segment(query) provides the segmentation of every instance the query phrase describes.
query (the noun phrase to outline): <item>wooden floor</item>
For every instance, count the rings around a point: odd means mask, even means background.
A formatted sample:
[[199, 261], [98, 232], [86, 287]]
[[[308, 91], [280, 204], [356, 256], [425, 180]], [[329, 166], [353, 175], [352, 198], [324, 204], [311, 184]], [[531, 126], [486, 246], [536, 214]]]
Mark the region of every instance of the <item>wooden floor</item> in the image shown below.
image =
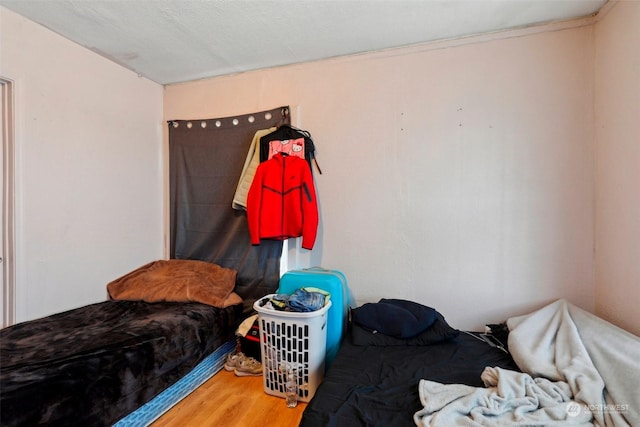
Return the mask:
[[255, 377], [237, 377], [234, 373], [222, 370], [153, 423], [150, 427], [205, 426], [236, 427], [297, 427], [307, 403], [299, 402], [296, 408], [287, 408], [284, 399], [266, 394], [263, 388], [263, 380], [261, 376]]

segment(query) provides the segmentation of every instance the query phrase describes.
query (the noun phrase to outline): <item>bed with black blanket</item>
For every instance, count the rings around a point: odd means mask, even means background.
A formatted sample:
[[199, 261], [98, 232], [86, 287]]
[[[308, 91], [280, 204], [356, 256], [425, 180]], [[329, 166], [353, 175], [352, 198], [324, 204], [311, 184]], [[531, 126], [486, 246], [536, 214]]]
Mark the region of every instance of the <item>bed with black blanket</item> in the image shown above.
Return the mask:
[[111, 425], [146, 403], [178, 381], [224, 344], [233, 342], [235, 330], [242, 316], [242, 300], [234, 291], [236, 271], [201, 261], [170, 260], [151, 262], [108, 284], [110, 300], [0, 329], [0, 422], [1, 426], [77, 425], [92, 426]]
[[517, 369], [510, 355], [496, 347], [491, 346], [477, 335], [472, 335], [452, 328], [438, 311], [412, 302], [394, 299], [384, 299], [377, 303], [369, 304], [353, 309], [347, 334], [335, 359], [305, 411], [300, 426], [305, 427], [336, 426], [415, 426], [412, 415], [422, 407], [417, 387], [423, 377], [449, 384], [482, 385], [480, 374], [486, 365]]
[[436, 310], [436, 319], [430, 327], [409, 338], [416, 330], [400, 328], [403, 322], [394, 321], [388, 308], [377, 303], [360, 313], [361, 307], [354, 309], [348, 334], [324, 379], [306, 408], [300, 425], [304, 427], [335, 426], [483, 426], [528, 425], [631, 426], [640, 425], [640, 369], [640, 339], [633, 335], [563, 300], [559, 300], [531, 313], [507, 319], [498, 330], [502, 333], [497, 336], [509, 353], [484, 341], [480, 334], [454, 330]]

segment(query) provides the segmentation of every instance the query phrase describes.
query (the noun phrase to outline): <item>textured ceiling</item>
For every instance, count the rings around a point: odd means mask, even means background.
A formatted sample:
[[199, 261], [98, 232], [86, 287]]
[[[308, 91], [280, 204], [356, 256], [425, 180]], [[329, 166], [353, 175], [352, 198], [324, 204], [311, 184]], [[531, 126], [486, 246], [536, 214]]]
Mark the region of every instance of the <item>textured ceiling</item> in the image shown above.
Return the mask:
[[160, 84], [167, 84], [333, 57], [522, 27], [594, 15], [607, 0], [333, 0], [100, 0], [0, 0], [1, 5]]

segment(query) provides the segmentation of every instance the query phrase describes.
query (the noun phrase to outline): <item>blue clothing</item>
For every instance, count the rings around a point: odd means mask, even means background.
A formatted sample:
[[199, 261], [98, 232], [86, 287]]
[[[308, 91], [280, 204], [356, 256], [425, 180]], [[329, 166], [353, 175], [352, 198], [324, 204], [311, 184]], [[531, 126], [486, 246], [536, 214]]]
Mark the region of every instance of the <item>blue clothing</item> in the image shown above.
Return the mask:
[[312, 292], [301, 289], [296, 289], [292, 295], [278, 294], [271, 298], [271, 303], [276, 310], [296, 312], [307, 312], [316, 311], [325, 306], [325, 295], [319, 292]]

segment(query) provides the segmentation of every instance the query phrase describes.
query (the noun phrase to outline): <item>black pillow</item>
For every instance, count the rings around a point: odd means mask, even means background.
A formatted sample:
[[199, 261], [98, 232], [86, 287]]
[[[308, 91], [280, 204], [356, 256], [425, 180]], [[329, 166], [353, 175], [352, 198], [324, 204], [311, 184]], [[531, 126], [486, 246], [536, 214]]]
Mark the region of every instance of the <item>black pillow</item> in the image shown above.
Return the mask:
[[377, 303], [368, 303], [355, 309], [353, 313], [353, 321], [357, 324], [368, 329], [390, 336], [403, 339], [411, 338], [416, 336], [427, 329], [432, 326], [436, 319], [436, 310], [418, 303], [410, 301], [397, 299], [382, 299]]
[[395, 337], [375, 332], [352, 322], [351, 327], [351, 338], [354, 345], [367, 346], [424, 346], [438, 343], [450, 340], [458, 336], [459, 331], [451, 327], [440, 313], [436, 311], [436, 321], [427, 329], [413, 338], [405, 339]]

